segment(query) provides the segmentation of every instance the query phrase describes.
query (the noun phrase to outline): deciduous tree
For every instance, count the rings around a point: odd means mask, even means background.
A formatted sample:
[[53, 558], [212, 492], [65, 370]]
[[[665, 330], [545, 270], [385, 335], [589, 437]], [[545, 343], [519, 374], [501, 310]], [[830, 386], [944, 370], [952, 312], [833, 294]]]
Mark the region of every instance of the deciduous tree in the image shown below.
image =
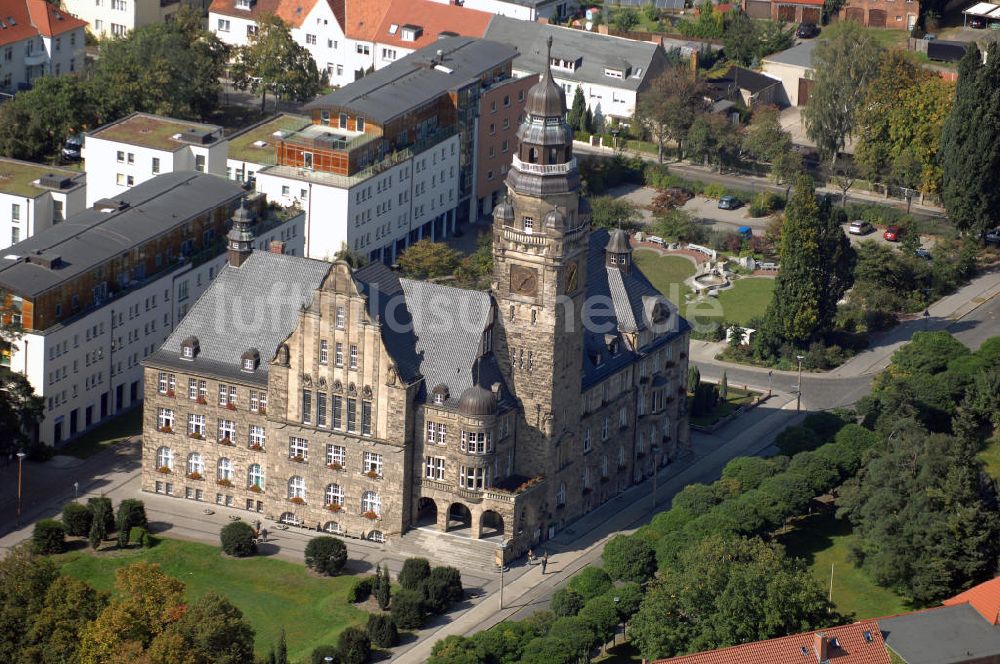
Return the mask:
[[638, 119], [649, 132], [658, 147], [658, 161], [663, 162], [667, 140], [674, 140], [678, 146], [678, 157], [683, 156], [683, 146], [689, 131], [697, 116], [707, 108], [704, 98], [704, 85], [685, 67], [677, 64], [666, 69], [652, 81], [649, 89], [640, 97], [636, 114]]
[[397, 262], [401, 271], [406, 277], [416, 279], [435, 279], [453, 274], [462, 260], [461, 254], [442, 242], [435, 242], [425, 239], [417, 242], [406, 248], [399, 257]]
[[307, 101], [320, 92], [321, 80], [314, 59], [308, 50], [295, 41], [287, 24], [278, 16], [268, 15], [257, 19], [257, 31], [250, 36], [248, 44], [239, 48], [231, 69], [234, 85], [240, 89], [247, 89], [261, 94], [261, 113], [265, 111], [266, 97], [269, 92], [280, 100]]

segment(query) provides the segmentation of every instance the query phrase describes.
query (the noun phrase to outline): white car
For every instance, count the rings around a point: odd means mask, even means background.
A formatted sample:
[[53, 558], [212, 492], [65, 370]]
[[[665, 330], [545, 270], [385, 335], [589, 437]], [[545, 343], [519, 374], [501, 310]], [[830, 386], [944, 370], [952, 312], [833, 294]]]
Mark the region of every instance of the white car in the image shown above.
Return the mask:
[[848, 232], [854, 235], [865, 235], [872, 232], [874, 230], [873, 226], [869, 222], [862, 220], [856, 220], [851, 222]]

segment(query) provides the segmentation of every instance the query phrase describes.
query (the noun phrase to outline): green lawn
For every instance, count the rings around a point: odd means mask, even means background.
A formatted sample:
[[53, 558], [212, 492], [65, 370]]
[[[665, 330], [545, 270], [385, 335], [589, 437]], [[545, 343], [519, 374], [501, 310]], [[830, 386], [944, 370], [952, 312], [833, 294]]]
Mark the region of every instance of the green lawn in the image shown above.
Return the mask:
[[[720, 400], [713, 411], [709, 414], [696, 417], [692, 415], [690, 418], [690, 424], [701, 426], [710, 426], [719, 420], [728, 415], [742, 405], [750, 403], [759, 393], [749, 390], [745, 390], [731, 386], [728, 387], [728, 395], [725, 401]], [[693, 398], [689, 396], [689, 405]]]
[[849, 559], [849, 549], [855, 538], [849, 522], [844, 519], [837, 519], [833, 513], [827, 512], [803, 518], [795, 524], [792, 530], [780, 536], [781, 543], [785, 545], [789, 555], [803, 558], [815, 576], [827, 590], [830, 586], [831, 566], [833, 564], [833, 602], [838, 610], [844, 613], [853, 614], [856, 619], [864, 619], [901, 613], [911, 610], [904, 599], [890, 590], [875, 584], [864, 571], [856, 567]]
[[984, 462], [986, 471], [993, 479], [1000, 479], [1000, 434], [992, 438], [987, 444], [986, 448], [981, 451], [978, 456]]
[[338, 634], [347, 626], [360, 624], [367, 620], [367, 614], [346, 602], [346, 593], [353, 580], [351, 576], [323, 578], [310, 575], [304, 566], [272, 558], [258, 557], [240, 560], [224, 558], [217, 547], [171, 539], [160, 539], [154, 548], [95, 556], [88, 551], [77, 551], [54, 557], [64, 573], [87, 582], [101, 590], [113, 590], [115, 570], [129, 563], [141, 560], [160, 564], [165, 573], [186, 583], [188, 598], [195, 599], [211, 589], [224, 595], [240, 608], [256, 631], [255, 647], [262, 656], [277, 642], [280, 630], [284, 626], [291, 662], [305, 662], [316, 645], [335, 644]]
[[84, 459], [93, 456], [109, 446], [119, 443], [129, 437], [141, 434], [142, 428], [142, 407], [137, 407], [111, 419], [66, 445], [56, 450], [60, 454], [69, 455]]
[[669, 299], [676, 304], [683, 305], [685, 295], [691, 291], [683, 282], [695, 274], [695, 264], [686, 257], [678, 256], [662, 256], [653, 251], [640, 249], [633, 252], [633, 258], [636, 264], [655, 287]]

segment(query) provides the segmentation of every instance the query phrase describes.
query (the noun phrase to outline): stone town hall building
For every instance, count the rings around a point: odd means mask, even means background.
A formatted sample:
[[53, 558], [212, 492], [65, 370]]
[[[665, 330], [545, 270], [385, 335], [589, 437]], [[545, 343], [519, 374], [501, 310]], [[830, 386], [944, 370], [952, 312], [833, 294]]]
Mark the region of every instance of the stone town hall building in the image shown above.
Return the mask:
[[493, 227], [494, 275], [490, 293], [401, 278], [379, 262], [354, 271], [344, 262], [329, 263], [252, 250], [251, 211], [241, 206], [230, 230], [230, 262], [165, 343], [145, 364], [143, 490], [261, 513], [266, 518], [383, 542], [419, 525], [511, 540], [510, 556], [523, 551], [653, 472], [689, 443], [685, 391], [689, 326], [634, 265], [626, 235], [592, 230], [566, 122], [564, 93], [546, 73], [529, 92], [504, 202], [495, 207]]

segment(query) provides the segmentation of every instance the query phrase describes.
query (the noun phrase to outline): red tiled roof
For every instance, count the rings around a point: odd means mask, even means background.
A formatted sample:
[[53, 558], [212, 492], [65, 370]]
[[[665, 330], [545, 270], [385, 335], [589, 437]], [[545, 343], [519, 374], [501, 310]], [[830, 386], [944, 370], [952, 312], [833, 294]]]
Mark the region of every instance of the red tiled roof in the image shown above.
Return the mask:
[[12, 44], [39, 35], [50, 38], [87, 25], [85, 22], [49, 3], [44, 0], [0, 0], [0, 21], [5, 27], [0, 27], [0, 45]]
[[996, 578], [980, 584], [943, 602], [944, 606], [951, 606], [968, 603], [986, 619], [992, 625], [1000, 625], [1000, 578]]
[[370, 41], [375, 41], [375, 37], [379, 24], [389, 8], [392, 0], [345, 0], [345, 23], [343, 29], [346, 36], [355, 40]]
[[266, 15], [274, 15], [280, 18], [291, 28], [300, 28], [308, 15], [319, 2], [328, 2], [336, 18], [337, 15], [336, 0], [255, 0], [249, 10], [235, 8], [235, 0], [213, 0], [210, 6], [210, 12], [226, 16], [251, 19], [255, 21]]
[[[430, 0], [391, 0], [388, 10], [382, 19], [372, 41], [414, 49], [418, 49], [437, 40], [440, 33], [445, 31], [468, 37], [483, 37], [493, 14], [450, 4], [444, 4]], [[400, 27], [404, 25], [414, 25], [422, 28], [422, 34], [414, 41], [403, 41]], [[390, 30], [392, 25], [396, 26], [395, 35]]]
[[[831, 664], [890, 664], [890, 659], [876, 620], [866, 620], [849, 625], [735, 646], [717, 650], [665, 659], [657, 660], [652, 664], [820, 664], [815, 648], [820, 634], [828, 641], [827, 658]], [[833, 638], [838, 642], [836, 647], [832, 645]]]

